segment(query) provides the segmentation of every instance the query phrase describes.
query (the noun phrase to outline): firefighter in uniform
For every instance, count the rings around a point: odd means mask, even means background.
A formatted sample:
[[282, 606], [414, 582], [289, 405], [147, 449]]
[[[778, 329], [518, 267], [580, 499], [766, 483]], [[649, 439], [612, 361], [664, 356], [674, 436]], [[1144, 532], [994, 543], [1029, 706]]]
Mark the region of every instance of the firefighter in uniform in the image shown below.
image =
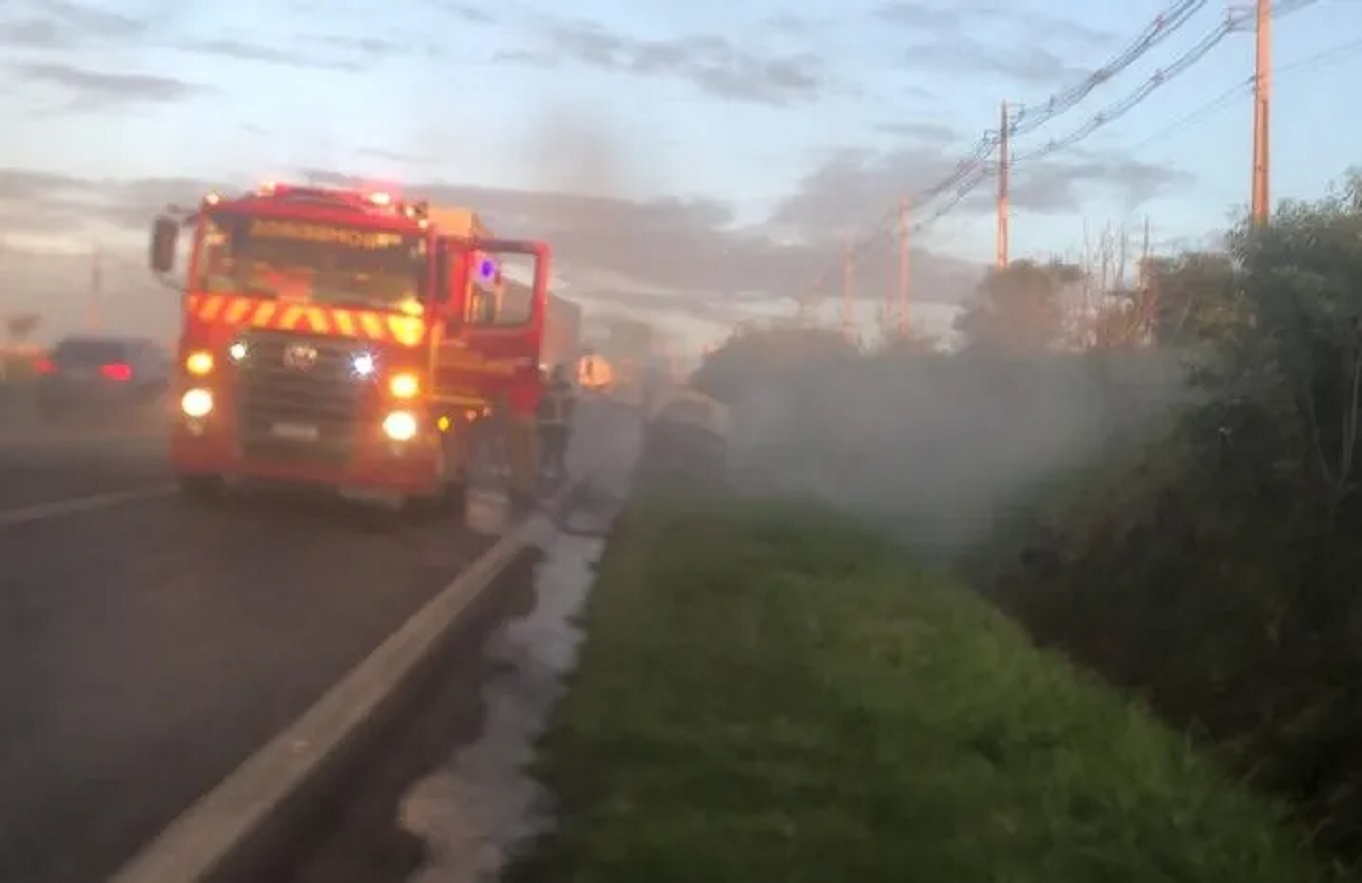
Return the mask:
[[512, 499], [518, 507], [532, 505], [537, 489], [541, 458], [537, 428], [535, 390], [534, 386], [529, 384], [512, 388], [504, 400], [502, 413], [507, 421], [505, 428], [506, 450]]
[[571, 424], [575, 407], [575, 397], [573, 387], [566, 366], [560, 365], [554, 368], [541, 398], [539, 410], [539, 432], [545, 472], [561, 479], [565, 474], [565, 463]]

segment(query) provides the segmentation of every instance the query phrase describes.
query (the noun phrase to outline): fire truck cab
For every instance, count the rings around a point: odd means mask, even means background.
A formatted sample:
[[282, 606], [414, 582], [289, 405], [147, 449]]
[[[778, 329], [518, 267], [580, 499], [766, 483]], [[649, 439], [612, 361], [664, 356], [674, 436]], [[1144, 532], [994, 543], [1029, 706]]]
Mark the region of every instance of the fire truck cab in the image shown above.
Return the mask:
[[[544, 243], [494, 239], [473, 210], [437, 209], [382, 193], [270, 184], [233, 198], [209, 193], [186, 219], [168, 212], [154, 221], [149, 264], [159, 275], [173, 272], [180, 230], [191, 230], [175, 396], [179, 407], [172, 434], [171, 456], [184, 493], [197, 498], [218, 495], [230, 479], [278, 480], [328, 486], [348, 495], [390, 504], [453, 504], [467, 481], [480, 439], [491, 443], [510, 423], [497, 419], [517, 395], [522, 399], [537, 390], [550, 254]], [[513, 254], [533, 262], [526, 303], [508, 311], [502, 263]]]

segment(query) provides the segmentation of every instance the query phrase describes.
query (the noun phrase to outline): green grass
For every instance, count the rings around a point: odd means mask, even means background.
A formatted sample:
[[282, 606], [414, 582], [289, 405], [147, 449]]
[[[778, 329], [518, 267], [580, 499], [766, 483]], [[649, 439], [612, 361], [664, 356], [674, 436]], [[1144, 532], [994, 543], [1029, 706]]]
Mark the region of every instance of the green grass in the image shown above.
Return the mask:
[[626, 513], [612, 542], [584, 621], [589, 636], [577, 671], [543, 744], [538, 773], [559, 798], [560, 827], [514, 869], [512, 880], [588, 883], [763, 883], [917, 881], [924, 883], [1134, 881], [1270, 883], [1330, 879], [1277, 807], [1248, 793], [1148, 715], [1055, 657], [1037, 652], [1010, 622], [957, 586], [911, 568], [892, 547], [845, 519], [804, 506], [755, 503], [694, 504], [637, 502]]

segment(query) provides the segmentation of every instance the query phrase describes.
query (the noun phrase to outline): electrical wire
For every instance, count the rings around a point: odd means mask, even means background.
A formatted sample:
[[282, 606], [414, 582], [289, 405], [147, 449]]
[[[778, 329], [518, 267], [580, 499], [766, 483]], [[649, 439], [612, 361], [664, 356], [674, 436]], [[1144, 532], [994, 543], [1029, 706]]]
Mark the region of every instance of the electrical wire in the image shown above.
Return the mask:
[[[1018, 162], [1030, 162], [1046, 157], [1076, 144], [1133, 109], [1161, 86], [1180, 75], [1200, 61], [1233, 33], [1241, 32], [1253, 18], [1252, 10], [1230, 12], [1223, 21], [1197, 44], [1152, 76], [1136, 90], [1096, 115], [1083, 125], [1062, 138], [1053, 139], [1041, 148], [1009, 158], [1009, 168], [1014, 168]], [[914, 199], [914, 204], [919, 204], [954, 188], [953, 196], [934, 211], [911, 226], [909, 232], [920, 233], [952, 210], [983, 182], [996, 174], [992, 166], [983, 161], [998, 140], [996, 131], [984, 135], [969, 158], [959, 163], [952, 174]], [[886, 243], [896, 230], [899, 218], [897, 210], [885, 214], [866, 236], [848, 249], [846, 255], [854, 259], [862, 256], [870, 247]], [[1284, 17], [1313, 5], [1319, 0], [1278, 0], [1273, 9], [1274, 18]], [[837, 268], [829, 268], [805, 296], [794, 298], [801, 303], [818, 299], [838, 272]], [[1330, 54], [1349, 47], [1336, 47]], [[1229, 100], [1225, 95], [1216, 100]]]
[[1008, 129], [1010, 135], [1019, 135], [1033, 131], [1053, 118], [1075, 106], [1094, 90], [1128, 67], [1154, 47], [1175, 33], [1206, 5], [1206, 0], [1184, 0], [1161, 13], [1120, 53], [1079, 84], [1050, 97], [1043, 105], [1020, 107], [1010, 121]]
[[[1251, 95], [1255, 77], [1250, 76], [1182, 117], [1132, 146], [1128, 151], [1136, 152], [1210, 116], [1229, 106], [1234, 99]], [[1327, 49], [1315, 54], [1275, 68], [1272, 75], [1275, 81], [1289, 76], [1320, 68], [1362, 52], [1362, 38]]]
[[1132, 93], [1094, 116], [1084, 124], [1063, 137], [1052, 139], [1042, 147], [1010, 157], [1009, 164], [1028, 162], [1043, 158], [1082, 141], [1099, 129], [1118, 119], [1143, 102], [1155, 91], [1173, 80], [1199, 62], [1235, 31], [1234, 24], [1227, 20], [1167, 67], [1159, 70]]
[[[1009, 136], [1032, 131], [1075, 106], [1099, 86], [1106, 83], [1168, 37], [1177, 32], [1187, 21], [1207, 4], [1208, 0], [1178, 0], [1157, 15], [1129, 45], [1081, 82], [1049, 97], [1039, 104], [1032, 106], [1023, 105], [1006, 121]], [[983, 133], [949, 176], [913, 196], [912, 202], [916, 205], [925, 204], [968, 179], [996, 147], [1000, 139], [999, 130], [988, 130]], [[1297, 2], [1297, 0], [1279, 0], [1279, 2]]]

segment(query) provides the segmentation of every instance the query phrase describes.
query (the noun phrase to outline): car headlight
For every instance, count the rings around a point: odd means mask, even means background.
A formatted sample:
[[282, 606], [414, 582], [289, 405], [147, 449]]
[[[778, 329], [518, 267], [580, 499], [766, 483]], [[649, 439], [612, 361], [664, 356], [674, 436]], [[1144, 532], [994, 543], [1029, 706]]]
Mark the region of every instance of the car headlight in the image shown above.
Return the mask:
[[181, 411], [190, 418], [201, 418], [206, 416], [212, 411], [214, 403], [211, 391], [201, 388], [194, 388], [185, 392], [181, 399]]
[[187, 372], [195, 376], [201, 377], [210, 374], [214, 367], [214, 359], [211, 352], [201, 350], [190, 353], [185, 359], [184, 365]]
[[401, 442], [409, 441], [417, 435], [418, 429], [418, 423], [415, 415], [407, 411], [396, 411], [387, 415], [382, 424], [382, 432], [391, 440]]
[[420, 390], [420, 384], [419, 377], [413, 373], [400, 373], [391, 377], [389, 383], [389, 389], [392, 396], [399, 399], [408, 399], [415, 398]]

